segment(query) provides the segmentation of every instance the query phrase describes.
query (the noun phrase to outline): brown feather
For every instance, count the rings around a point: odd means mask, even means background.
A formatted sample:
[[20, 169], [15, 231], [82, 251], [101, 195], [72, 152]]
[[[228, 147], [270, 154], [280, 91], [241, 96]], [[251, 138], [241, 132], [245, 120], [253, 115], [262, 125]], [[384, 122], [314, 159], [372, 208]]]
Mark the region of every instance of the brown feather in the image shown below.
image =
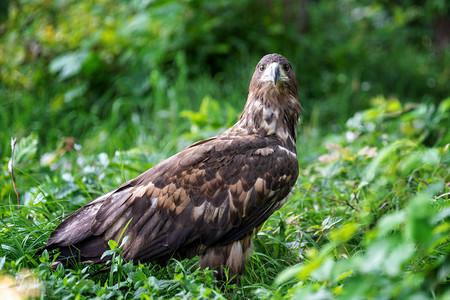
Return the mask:
[[[52, 232], [47, 243], [47, 249], [59, 248], [62, 254], [58, 259], [62, 261], [72, 258], [82, 261], [100, 262], [102, 253], [108, 249], [108, 240], [119, 238], [126, 224], [130, 222], [124, 234], [130, 236], [122, 249], [125, 260], [162, 262], [174, 255], [181, 258], [201, 255], [200, 266], [218, 270], [217, 278], [223, 278], [223, 268], [229, 267], [232, 274], [241, 274], [244, 269], [244, 262], [251, 247], [251, 240], [268, 217], [283, 204], [298, 176], [298, 164], [295, 145], [297, 124], [301, 108], [297, 98], [298, 82], [288, 61], [280, 55], [272, 54], [264, 56], [257, 66], [250, 84], [249, 94], [243, 112], [235, 125], [220, 135], [194, 144], [109, 193], [96, 199], [72, 214]], [[279, 68], [281, 77], [275, 82], [263, 68]]]

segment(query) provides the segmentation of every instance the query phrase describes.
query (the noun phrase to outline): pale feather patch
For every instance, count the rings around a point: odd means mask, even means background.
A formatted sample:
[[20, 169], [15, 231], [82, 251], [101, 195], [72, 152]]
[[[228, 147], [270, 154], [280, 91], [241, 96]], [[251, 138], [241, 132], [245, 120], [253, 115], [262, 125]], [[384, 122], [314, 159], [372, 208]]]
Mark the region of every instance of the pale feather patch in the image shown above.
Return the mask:
[[230, 214], [232, 211], [233, 213], [239, 210], [235, 207], [232, 194], [230, 189], [228, 189], [228, 193], [229, 205], [229, 210]]
[[277, 123], [276, 119], [272, 119], [269, 124], [266, 120], [263, 120], [261, 123], [261, 128], [262, 126], [265, 130], [267, 135], [273, 135], [277, 133]]
[[181, 190], [179, 197], [180, 198], [180, 202], [184, 202], [187, 198], [188, 200], [188, 196], [186, 190], [184, 188], [180, 188]]
[[269, 64], [264, 71], [261, 77], [261, 80], [267, 82], [267, 81], [272, 82], [273, 80], [272, 74], [273, 72], [272, 70], [275, 68], [279, 68], [280, 74], [279, 80], [282, 81], [288, 81], [289, 79], [286, 72], [283, 68], [280, 68], [280, 64], [276, 62], [273, 62]]
[[168, 190], [169, 186], [167, 185], [165, 185], [161, 190], [161, 194], [165, 196], [167, 196], [168, 192]]
[[110, 197], [112, 193], [113, 194], [116, 190], [112, 190], [114, 191], [111, 191], [101, 196], [100, 196], [91, 202], [86, 205], [86, 206], [90, 206], [96, 204], [100, 202], [102, 202]]
[[160, 195], [160, 189], [159, 189], [155, 187], [154, 189], [153, 187], [153, 191], [151, 195], [149, 196], [156, 198]]
[[234, 270], [238, 270], [242, 267], [244, 259], [244, 253], [241, 242], [237, 241], [232, 244], [232, 245], [229, 256], [226, 263], [227, 266]]
[[258, 192], [264, 192], [266, 190], [265, 187], [265, 180], [262, 178], [257, 178], [257, 180], [255, 182], [254, 186]]
[[173, 194], [177, 189], [177, 188], [176, 184], [172, 182], [168, 187], [168, 192], [169, 194]]
[[273, 148], [265, 147], [266, 148], [262, 148], [258, 149], [255, 151], [254, 152], [255, 155], [266, 156], [268, 156], [274, 153], [274, 149]]
[[149, 183], [148, 185], [141, 185], [137, 186], [135, 190], [133, 192], [134, 197], [142, 197], [153, 185], [154, 187], [153, 183]]
[[238, 195], [244, 192], [243, 183], [242, 185], [242, 180], [238, 180], [236, 184], [236, 194], [238, 194]]
[[286, 141], [289, 137], [290, 139], [290, 137], [287, 131], [284, 127], [280, 127], [284, 129], [280, 130], [278, 130], [277, 129], [276, 134], [281, 140]]
[[277, 133], [278, 123], [277, 125], [278, 115], [279, 117], [278, 111], [271, 109], [266, 109], [266, 107], [263, 107], [263, 119], [261, 125], [266, 131], [267, 133], [265, 134], [269, 135], [273, 135]]
[[205, 217], [203, 216], [207, 203], [205, 200], [200, 206], [194, 207], [194, 209], [192, 211], [192, 221], [194, 221], [194, 222], [200, 218], [201, 218]]
[[112, 239], [116, 241], [122, 232], [124, 224], [127, 224], [129, 220], [131, 217], [131, 208], [128, 208], [120, 217], [120, 218], [113, 223], [112, 226], [109, 227], [104, 234], [104, 239], [108, 241], [108, 240]]
[[243, 203], [243, 216], [244, 218], [247, 214], [247, 208], [249, 207], [249, 203], [248, 205], [252, 192], [252, 190], [256, 188], [254, 187], [252, 187], [246, 194], [246, 196]]
[[228, 189], [228, 192], [227, 190], [228, 194], [229, 200], [232, 201], [232, 194], [230, 189]]
[[293, 152], [282, 146], [278, 146], [278, 149], [282, 151], [295, 158], [297, 158], [297, 154], [294, 152]]
[[211, 145], [199, 145], [204, 148], [202, 151], [191, 151], [190, 154], [183, 157], [181, 159], [179, 163], [182, 166], [191, 166], [199, 162], [203, 159], [204, 159], [204, 152], [206, 152], [212, 149], [213, 146]]

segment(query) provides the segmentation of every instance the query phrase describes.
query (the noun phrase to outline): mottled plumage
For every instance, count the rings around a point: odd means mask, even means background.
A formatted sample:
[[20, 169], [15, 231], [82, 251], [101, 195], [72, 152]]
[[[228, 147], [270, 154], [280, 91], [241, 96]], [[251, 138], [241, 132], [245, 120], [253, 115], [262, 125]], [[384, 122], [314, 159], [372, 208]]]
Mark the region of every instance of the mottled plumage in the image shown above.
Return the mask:
[[200, 266], [218, 270], [218, 278], [223, 277], [223, 267], [228, 266], [232, 274], [241, 274], [244, 269], [244, 263], [251, 246], [251, 238], [271, 214], [281, 207], [296, 181], [298, 174], [298, 164], [296, 152], [296, 128], [300, 113], [300, 105], [298, 101], [298, 82], [290, 64], [282, 55], [271, 54], [263, 57], [256, 67], [250, 86], [247, 102], [238, 122], [224, 133], [210, 139], [199, 141], [110, 192], [94, 200], [71, 214], [51, 234], [47, 244], [49, 250], [59, 248], [62, 254], [57, 259], [63, 261], [73, 259], [84, 262], [101, 262], [101, 256], [108, 248], [108, 239], [118, 240], [126, 224], [130, 221], [123, 236], [130, 236], [123, 248], [123, 256], [126, 260], [163, 262], [171, 257], [183, 258], [200, 255]]

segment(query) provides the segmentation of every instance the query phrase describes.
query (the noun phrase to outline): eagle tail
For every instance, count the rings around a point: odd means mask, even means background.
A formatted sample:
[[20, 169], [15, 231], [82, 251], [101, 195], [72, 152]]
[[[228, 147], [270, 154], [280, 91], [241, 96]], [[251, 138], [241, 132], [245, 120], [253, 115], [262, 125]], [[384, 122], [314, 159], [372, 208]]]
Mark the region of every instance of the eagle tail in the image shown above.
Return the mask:
[[101, 236], [96, 236], [91, 233], [91, 225], [95, 219], [97, 213], [104, 202], [112, 193], [112, 192], [99, 197], [71, 214], [51, 233], [46, 246], [36, 253], [39, 254], [46, 250], [50, 251], [58, 248], [60, 253], [55, 261], [58, 263], [70, 264], [70, 261], [89, 262], [100, 262], [102, 254], [108, 249]]
[[[108, 250], [108, 249], [101, 237], [91, 236], [84, 240], [79, 243], [73, 245], [61, 246], [58, 247], [59, 253], [52, 267], [55, 268], [61, 263], [65, 265], [74, 265], [77, 263], [96, 263], [106, 261], [109, 257], [102, 258], [103, 253]], [[43, 248], [48, 249], [49, 247]]]

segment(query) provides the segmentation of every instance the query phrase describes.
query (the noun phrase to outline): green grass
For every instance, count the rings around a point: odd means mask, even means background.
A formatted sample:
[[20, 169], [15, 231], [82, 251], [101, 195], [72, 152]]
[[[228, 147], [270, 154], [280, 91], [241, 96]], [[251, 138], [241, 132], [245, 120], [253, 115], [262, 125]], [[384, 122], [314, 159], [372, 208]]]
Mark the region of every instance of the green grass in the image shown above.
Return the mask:
[[[254, 250], [239, 283], [215, 281], [212, 270], [198, 270], [197, 258], [181, 261], [172, 260], [165, 266], [149, 263], [135, 265], [122, 261], [119, 244], [110, 242], [114, 258], [105, 265], [112, 268], [102, 272], [104, 265], [83, 264], [51, 270], [52, 256], [48, 253], [36, 254], [63, 216], [136, 175], [173, 153], [176, 147], [161, 148], [158, 153], [136, 148], [110, 155], [103, 153], [97, 154], [62, 143], [54, 152], [51, 160], [41, 162], [36, 135], [32, 135], [19, 141], [15, 155], [15, 175], [21, 198], [21, 205], [18, 209], [7, 166], [8, 158], [3, 158], [0, 176], [2, 200], [0, 206], [0, 286], [8, 280], [14, 284], [8, 290], [33, 297], [51, 299], [123, 298], [127, 299], [188, 298], [244, 299], [248, 298], [355, 299], [375, 298], [380, 299], [444, 299], [449, 297], [450, 206], [449, 201], [449, 123], [450, 99], [445, 100], [437, 107], [423, 104], [402, 106], [396, 99], [373, 98], [371, 108], [355, 114], [340, 133], [326, 134], [308, 124], [301, 125], [298, 146], [301, 173], [288, 203], [268, 220], [254, 241]], [[184, 143], [200, 138], [203, 132], [215, 132], [236, 117], [234, 109], [224, 113], [226, 106], [206, 97], [198, 111], [186, 111], [181, 114], [187, 118], [181, 136]], [[168, 138], [175, 138], [177, 131]]]

